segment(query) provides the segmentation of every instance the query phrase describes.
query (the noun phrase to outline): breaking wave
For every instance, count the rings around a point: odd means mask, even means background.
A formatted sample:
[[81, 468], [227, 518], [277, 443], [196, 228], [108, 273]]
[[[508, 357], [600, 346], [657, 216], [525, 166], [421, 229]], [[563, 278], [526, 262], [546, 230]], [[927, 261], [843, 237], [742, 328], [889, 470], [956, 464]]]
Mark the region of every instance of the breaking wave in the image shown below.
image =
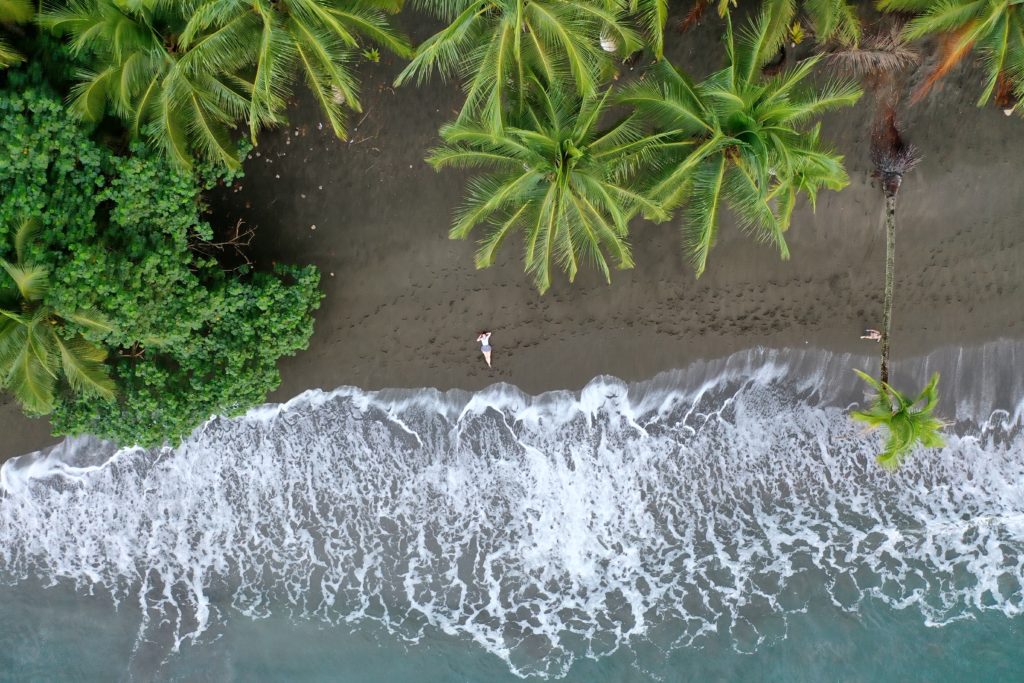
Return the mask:
[[141, 616], [137, 651], [159, 642], [169, 657], [185, 642], [212, 638], [225, 620], [279, 613], [338, 624], [378, 623], [396, 637], [412, 641], [439, 632], [472, 641], [501, 658], [519, 675], [565, 676], [576, 657], [600, 657], [642, 642], [663, 651], [700, 644], [708, 634], [727, 632], [736, 650], [747, 653], [786, 636], [788, 618], [820, 600], [853, 612], [867, 599], [918, 611], [926, 624], [939, 625], [994, 609], [1013, 617], [1024, 609], [1024, 448], [1020, 343], [1000, 342], [969, 351], [949, 349], [900, 365], [895, 376], [920, 385], [931, 370], [943, 371], [944, 416], [954, 421], [944, 449], [917, 454], [899, 473], [882, 472], [872, 461], [880, 441], [848, 420], [848, 405], [864, 397], [850, 368], [869, 366], [867, 359], [816, 351], [754, 350], [633, 384], [602, 376], [579, 392], [552, 392], [533, 397], [505, 384], [476, 393], [429, 390], [308, 392], [286, 404], [262, 407], [239, 419], [212, 419], [176, 450], [119, 449], [84, 438], [11, 461], [0, 472], [0, 581], [41, 580], [105, 594]]

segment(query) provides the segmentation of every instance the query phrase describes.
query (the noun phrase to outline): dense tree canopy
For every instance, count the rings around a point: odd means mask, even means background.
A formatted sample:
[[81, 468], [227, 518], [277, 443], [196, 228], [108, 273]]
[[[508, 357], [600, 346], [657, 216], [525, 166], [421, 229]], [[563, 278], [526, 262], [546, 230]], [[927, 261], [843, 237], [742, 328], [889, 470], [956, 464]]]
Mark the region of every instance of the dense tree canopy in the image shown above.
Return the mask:
[[[128, 157], [117, 155], [91, 141], [89, 128], [64, 108], [59, 99], [40, 86], [0, 93], [0, 234], [9, 245], [18, 215], [38, 218], [38, 236], [19, 259], [45, 268], [49, 282], [39, 306], [58, 312], [96, 311], [106, 323], [103, 328], [86, 329], [72, 319], [70, 331], [111, 352], [105, 367], [116, 386], [116, 400], [98, 400], [93, 392], [56, 391], [51, 419], [57, 433], [90, 433], [124, 442], [151, 445], [178, 439], [212, 414], [235, 414], [261, 401], [280, 382], [276, 360], [305, 347], [312, 332], [312, 310], [319, 304], [318, 275], [313, 268], [280, 268], [272, 273], [250, 273], [246, 268], [231, 270], [200, 247], [213, 238], [214, 229], [202, 216], [201, 190], [224, 178], [223, 166], [201, 165], [188, 174], [148, 147], [136, 146]], [[0, 257], [13, 257], [11, 247], [0, 247]]]

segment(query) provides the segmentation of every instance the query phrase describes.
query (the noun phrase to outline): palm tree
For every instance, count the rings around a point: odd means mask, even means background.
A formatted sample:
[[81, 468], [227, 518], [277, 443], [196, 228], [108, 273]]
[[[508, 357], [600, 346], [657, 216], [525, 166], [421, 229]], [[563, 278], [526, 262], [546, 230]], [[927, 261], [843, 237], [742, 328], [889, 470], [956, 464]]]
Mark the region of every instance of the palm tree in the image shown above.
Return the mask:
[[598, 97], [581, 98], [573, 93], [537, 87], [523, 115], [512, 115], [501, 132], [471, 122], [457, 122], [441, 129], [446, 144], [432, 151], [427, 160], [437, 169], [451, 167], [488, 169], [491, 173], [471, 180], [467, 199], [457, 215], [449, 236], [458, 240], [467, 237], [477, 224], [487, 223], [490, 229], [480, 244], [476, 259], [477, 268], [492, 266], [497, 249], [512, 232], [522, 231], [525, 242], [525, 268], [542, 294], [550, 287], [554, 261], [574, 280], [581, 262], [592, 261], [610, 282], [609, 256], [618, 268], [631, 268], [633, 263], [627, 239], [629, 218], [638, 207], [659, 216], [662, 210], [630, 187], [627, 178], [631, 175], [622, 162], [648, 142], [630, 116], [603, 130], [598, 125], [609, 104], [609, 91]]
[[114, 398], [115, 387], [104, 366], [106, 351], [66, 327], [69, 321], [87, 329], [99, 332], [109, 332], [110, 328], [97, 313], [82, 311], [64, 316], [45, 303], [49, 274], [46, 268], [26, 261], [26, 251], [34, 230], [33, 222], [24, 221], [15, 234], [16, 264], [0, 258], [0, 266], [15, 286], [0, 291], [0, 385], [10, 390], [28, 414], [47, 414], [53, 409], [58, 378], [62, 374], [73, 391], [97, 396], [109, 400]]
[[65, 5], [42, 13], [41, 24], [58, 32], [70, 34], [73, 53], [91, 58], [92, 68], [81, 73], [81, 82], [72, 90], [73, 108], [90, 121], [100, 121], [109, 111], [129, 123], [134, 136], [146, 136], [180, 166], [191, 167], [194, 148], [204, 156], [237, 168], [238, 164], [236, 145], [231, 142], [230, 129], [248, 111], [247, 83], [232, 75], [246, 66], [245, 52], [240, 49], [213, 68], [194, 59], [179, 41], [185, 17], [198, 8], [197, 0], [143, 0], [129, 3], [116, 0], [67, 0]]
[[905, 457], [918, 445], [928, 448], [939, 448], [945, 445], [939, 433], [946, 423], [932, 415], [938, 401], [937, 385], [939, 380], [939, 373], [934, 373], [930, 381], [918, 396], [912, 399], [897, 391], [887, 383], [878, 381], [860, 370], [854, 371], [875, 390], [876, 394], [869, 408], [863, 411], [852, 411], [851, 416], [855, 419], [867, 423], [871, 429], [883, 427], [889, 431], [883, 452], [877, 456], [877, 462], [890, 470], [899, 467]]
[[[856, 46], [861, 35], [861, 23], [854, 7], [844, 0], [808, 0], [803, 3], [803, 11], [818, 43], [837, 42], [847, 46]], [[760, 9], [767, 17], [767, 35], [770, 45], [776, 50], [781, 46], [797, 17], [797, 0], [762, 0]], [[737, 0], [718, 0], [718, 11], [720, 16], [727, 15], [731, 6], [737, 6]]]
[[872, 138], [872, 160], [875, 167], [875, 175], [879, 177], [886, 202], [886, 265], [883, 312], [883, 326], [881, 340], [881, 381], [886, 384], [889, 380], [889, 363], [894, 284], [896, 222], [896, 200], [904, 175], [912, 170], [919, 163], [920, 157], [915, 147], [903, 143], [895, 124], [894, 114], [890, 108], [883, 117]]
[[[886, 427], [890, 431], [885, 450], [878, 457], [879, 464], [891, 468], [898, 467], [904, 456], [918, 444], [927, 447], [940, 447], [944, 445], [938, 433], [944, 424], [931, 415], [938, 401], [937, 384], [940, 376], [936, 373], [920, 395], [911, 400], [893, 388], [889, 383], [890, 344], [894, 283], [896, 217], [896, 200], [904, 175], [914, 168], [920, 159], [915, 147], [904, 144], [895, 125], [893, 109], [889, 107], [884, 113], [872, 137], [872, 158], [886, 201], [886, 264], [881, 345], [880, 379], [877, 381], [861, 371], [855, 371], [877, 392], [872, 405], [867, 411], [853, 411], [852, 416], [856, 419], [867, 422], [871, 427]], [[923, 405], [919, 410], [913, 407], [923, 401]]]
[[906, 25], [903, 33], [908, 40], [939, 33], [944, 39], [940, 63], [917, 90], [916, 98], [923, 96], [932, 85], [976, 47], [981, 52], [988, 74], [978, 105], [986, 104], [997, 89], [1002, 78], [1007, 78], [1012, 84], [1018, 99], [1024, 96], [1024, 6], [1017, 0], [900, 0], [880, 0], [879, 9], [895, 12], [911, 12], [919, 14]]
[[[7, 24], [26, 23], [34, 17], [34, 8], [29, 0], [0, 0], [0, 24]], [[24, 57], [0, 37], [0, 70], [23, 61]]]
[[301, 70], [339, 138], [345, 136], [343, 106], [359, 111], [356, 81], [350, 70], [351, 57], [363, 37], [405, 56], [410, 53], [409, 43], [388, 26], [383, 8], [390, 8], [386, 0], [135, 0], [67, 0], [66, 5], [43, 13], [41, 24], [70, 35], [73, 52], [91, 57], [93, 66], [73, 92], [75, 109], [94, 122], [111, 112], [128, 122], [134, 135], [148, 137], [179, 165], [190, 167], [194, 152], [232, 167], [240, 165], [231, 133], [237, 123], [247, 120], [253, 142], [260, 127], [280, 123], [296, 70]]
[[354, 111], [361, 111], [356, 82], [348, 63], [365, 40], [385, 48], [402, 57], [412, 57], [410, 42], [389, 25], [386, 10], [396, 11], [398, 7], [384, 0], [204, 0], [185, 26], [180, 41], [196, 63], [204, 68], [216, 70], [222, 64], [231, 62], [240, 50], [253, 65], [254, 73], [248, 107], [248, 121], [253, 142], [260, 127], [279, 124], [296, 70], [301, 71], [338, 137], [344, 139], [346, 135], [343, 105]]
[[466, 97], [459, 121], [478, 120], [495, 129], [500, 128], [507, 110], [520, 117], [527, 108], [528, 90], [538, 80], [545, 88], [572, 81], [578, 94], [585, 97], [595, 95], [603, 72], [611, 66], [610, 53], [602, 46], [627, 55], [640, 42], [616, 10], [587, 0], [415, 0], [418, 7], [449, 23], [446, 27], [423, 42], [410, 63], [394, 81], [397, 86], [413, 80], [423, 82], [436, 70], [444, 79], [459, 76], [464, 82]]
[[638, 83], [625, 89], [618, 99], [650, 121], [660, 137], [644, 150], [648, 165], [658, 170], [647, 190], [652, 200], [670, 209], [685, 204], [684, 241], [698, 277], [704, 272], [711, 247], [715, 244], [721, 207], [728, 204], [743, 228], [762, 241], [775, 243], [783, 259], [789, 256], [784, 237], [798, 194], [804, 192], [814, 207], [817, 191], [824, 186], [837, 191], [849, 183], [840, 156], [821, 146], [820, 127], [802, 125], [827, 111], [854, 104], [862, 93], [853, 83], [834, 82], [815, 92], [799, 88], [820, 58], [810, 57], [791, 71], [767, 79], [761, 67], [775, 54], [769, 43], [769, 18], [763, 13], [737, 43], [729, 21], [725, 41], [731, 64], [698, 84], [666, 62], [659, 63]]

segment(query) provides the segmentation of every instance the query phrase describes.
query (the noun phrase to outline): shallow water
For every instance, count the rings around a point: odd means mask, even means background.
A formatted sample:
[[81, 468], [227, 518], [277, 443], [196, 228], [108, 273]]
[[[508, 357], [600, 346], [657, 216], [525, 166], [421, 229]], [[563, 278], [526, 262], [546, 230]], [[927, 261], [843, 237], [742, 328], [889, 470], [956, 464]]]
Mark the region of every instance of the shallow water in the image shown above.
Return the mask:
[[753, 351], [634, 384], [600, 377], [582, 391], [528, 396], [502, 385], [476, 394], [427, 390], [310, 392], [288, 403], [205, 425], [179, 449], [149, 452], [81, 441], [4, 465], [0, 506], [0, 670], [25, 678], [206, 680], [497, 681], [532, 676], [584, 681], [990, 679], [1014, 678], [1024, 597], [1024, 451], [1020, 343], [1000, 342], [970, 351], [949, 349], [897, 367], [897, 384], [923, 382], [934, 368], [943, 372], [944, 415], [952, 421], [946, 449], [920, 454], [897, 474], [881, 471], [871, 460], [879, 442], [848, 420], [847, 405], [863, 396], [849, 367], [866, 367], [865, 359], [813, 351]]

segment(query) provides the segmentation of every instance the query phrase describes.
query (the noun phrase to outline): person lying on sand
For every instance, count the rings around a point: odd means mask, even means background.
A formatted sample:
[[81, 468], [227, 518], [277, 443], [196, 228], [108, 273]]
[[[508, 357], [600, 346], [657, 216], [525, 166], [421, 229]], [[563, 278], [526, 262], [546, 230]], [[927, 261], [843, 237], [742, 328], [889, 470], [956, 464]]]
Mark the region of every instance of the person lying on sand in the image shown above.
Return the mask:
[[489, 344], [489, 340], [491, 336], [491, 332], [485, 331], [479, 334], [476, 341], [481, 343], [481, 351], [488, 366], [491, 367], [491, 347]]
[[880, 341], [882, 335], [880, 331], [873, 329], [868, 328], [864, 330], [864, 332], [860, 338], [869, 340]]

